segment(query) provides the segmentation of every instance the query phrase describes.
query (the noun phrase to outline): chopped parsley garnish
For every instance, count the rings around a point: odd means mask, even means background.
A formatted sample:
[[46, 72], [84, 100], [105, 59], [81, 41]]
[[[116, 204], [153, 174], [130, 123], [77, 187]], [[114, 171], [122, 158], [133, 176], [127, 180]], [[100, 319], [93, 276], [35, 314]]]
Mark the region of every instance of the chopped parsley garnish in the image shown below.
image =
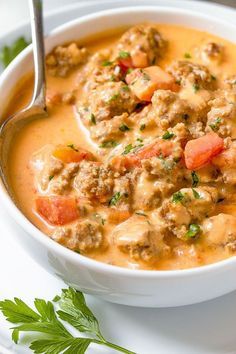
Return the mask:
[[68, 147], [77, 152], [78, 152], [78, 149], [75, 148], [74, 144], [68, 144], [67, 147]]
[[96, 125], [96, 119], [94, 114], [92, 113], [91, 112], [90, 119], [91, 123], [94, 125]]
[[190, 53], [186, 52], [185, 54], [184, 52], [184, 58], [189, 59], [193, 58], [192, 57]]
[[118, 99], [119, 97], [119, 93], [115, 94], [112, 96], [111, 97], [108, 101], [108, 103], [112, 102]]
[[119, 144], [117, 142], [113, 140], [109, 140], [109, 141], [104, 142], [98, 146], [101, 148], [110, 148], [115, 147]]
[[129, 74], [135, 69], [131, 68], [128, 68], [127, 73], [128, 74]]
[[172, 133], [168, 131], [167, 131], [163, 134], [162, 139], [167, 140], [172, 139], [170, 138], [174, 137], [174, 133]]
[[219, 130], [219, 128], [221, 121], [222, 121], [220, 117], [216, 118], [214, 122], [210, 124], [209, 125], [211, 129], [215, 132]]
[[138, 130], [142, 131], [146, 128], [146, 124], [141, 124], [140, 127], [140, 129]]
[[114, 63], [110, 62], [112, 61], [106, 60], [102, 62], [102, 66], [106, 67], [109, 66], [110, 66]]
[[192, 191], [195, 199], [200, 199], [201, 197], [199, 193], [193, 188], [192, 187]]
[[5, 68], [6, 67], [7, 67], [14, 58], [25, 48], [29, 45], [29, 42], [26, 41], [24, 37], [20, 37], [10, 46], [5, 46], [1, 49], [0, 54], [0, 60]]
[[119, 54], [119, 58], [125, 59], [130, 57], [130, 53], [126, 51], [120, 51]]
[[50, 175], [49, 177], [49, 181], [51, 181], [54, 177], [54, 175]]
[[111, 199], [110, 198], [109, 205], [112, 206], [113, 206], [117, 204], [121, 197], [121, 193], [120, 192], [116, 192], [118, 193], [115, 193]]
[[128, 85], [125, 85], [124, 87], [123, 85], [121, 89], [124, 91], [128, 92], [130, 89]]
[[[83, 293], [72, 288], [62, 289], [61, 296], [55, 296], [53, 302], [38, 298], [34, 300], [34, 306], [31, 307], [19, 298], [0, 300], [0, 310], [6, 318], [8, 322], [14, 324], [12, 331], [12, 340], [17, 344], [20, 339], [20, 334], [23, 332], [31, 333], [27, 335], [27, 340], [30, 341], [29, 347], [34, 354], [57, 354], [61, 353], [74, 354], [84, 354], [90, 345], [95, 343], [103, 348], [105, 346], [115, 351], [127, 354], [136, 354], [128, 350], [106, 340], [101, 332], [99, 324], [97, 319], [86, 303]], [[79, 331], [86, 335], [80, 335]]]
[[131, 130], [130, 129], [127, 125], [123, 123], [123, 124], [120, 125], [119, 130], [123, 132], [127, 131]]
[[143, 139], [142, 138], [138, 138], [136, 139], [137, 141], [142, 143], [143, 141]]
[[142, 216], [147, 217], [147, 214], [143, 213], [145, 212], [140, 211], [136, 211], [135, 214], [138, 215]]
[[131, 152], [131, 151], [133, 152], [142, 147], [143, 145], [144, 144], [135, 145], [133, 146], [132, 144], [128, 144], [125, 148], [122, 154], [123, 155], [125, 155]]
[[216, 76], [212, 75], [211, 74], [211, 79], [214, 81], [217, 79]]
[[116, 77], [113, 73], [110, 78], [110, 82], [111, 80], [112, 82], [116, 81]]
[[186, 237], [189, 238], [195, 238], [201, 231], [201, 229], [199, 225], [197, 224], [190, 224], [189, 227], [188, 231], [186, 233]]
[[181, 202], [184, 198], [184, 195], [181, 191], [177, 191], [179, 192], [174, 193], [172, 197], [172, 201], [173, 203], [177, 203]]
[[197, 186], [199, 183], [199, 178], [196, 172], [194, 171], [191, 172], [192, 182], [192, 187], [197, 187]]
[[193, 89], [195, 93], [199, 91], [200, 87], [198, 84], [193, 84]]

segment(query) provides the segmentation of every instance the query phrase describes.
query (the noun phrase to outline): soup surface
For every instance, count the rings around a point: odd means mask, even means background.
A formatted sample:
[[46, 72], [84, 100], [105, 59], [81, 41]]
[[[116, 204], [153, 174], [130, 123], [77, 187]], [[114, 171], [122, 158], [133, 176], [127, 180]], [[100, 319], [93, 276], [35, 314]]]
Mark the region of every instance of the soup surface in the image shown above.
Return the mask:
[[[79, 253], [109, 264], [138, 269], [180, 269], [208, 264], [234, 255], [236, 251], [236, 211], [235, 207], [236, 159], [236, 45], [209, 34], [187, 28], [168, 25], [143, 24], [129, 29], [123, 33], [104, 34], [94, 40], [90, 39], [81, 44], [71, 43], [57, 47], [46, 57], [47, 71], [47, 97], [48, 117], [34, 121], [25, 126], [12, 140], [7, 173], [14, 198], [25, 215], [40, 229], [57, 242]], [[14, 113], [27, 104], [32, 93], [32, 77], [20, 84], [9, 106], [7, 115]]]

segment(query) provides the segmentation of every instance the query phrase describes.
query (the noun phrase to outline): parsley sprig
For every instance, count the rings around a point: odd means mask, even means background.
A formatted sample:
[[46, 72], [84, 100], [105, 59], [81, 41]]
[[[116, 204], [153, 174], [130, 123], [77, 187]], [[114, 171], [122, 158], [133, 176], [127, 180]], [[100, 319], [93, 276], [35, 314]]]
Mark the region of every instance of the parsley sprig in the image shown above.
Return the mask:
[[[52, 302], [41, 299], [35, 299], [34, 303], [35, 309], [30, 308], [25, 302], [18, 298], [14, 298], [14, 300], [7, 300], [0, 301], [0, 309], [7, 320], [16, 325], [12, 328], [12, 340], [18, 344], [20, 332], [37, 332], [43, 334], [43, 337], [38, 337], [30, 343], [30, 349], [36, 354], [58, 354], [62, 353], [69, 354], [84, 354], [91, 343], [103, 345], [123, 353], [130, 354], [135, 354], [135, 353], [108, 341], [104, 338], [99, 327], [99, 323], [94, 315], [87, 305], [84, 297], [82, 293], [72, 288], [62, 290], [61, 296], [56, 296], [54, 300], [60, 309], [56, 311]], [[63, 321], [69, 324], [79, 331], [87, 334], [91, 337], [75, 337], [64, 326]]]
[[24, 39], [26, 38], [22, 37], [19, 37], [12, 45], [8, 46], [4, 46], [0, 51], [0, 62], [4, 65], [2, 66], [7, 67], [14, 58], [25, 48], [29, 45], [29, 42]]

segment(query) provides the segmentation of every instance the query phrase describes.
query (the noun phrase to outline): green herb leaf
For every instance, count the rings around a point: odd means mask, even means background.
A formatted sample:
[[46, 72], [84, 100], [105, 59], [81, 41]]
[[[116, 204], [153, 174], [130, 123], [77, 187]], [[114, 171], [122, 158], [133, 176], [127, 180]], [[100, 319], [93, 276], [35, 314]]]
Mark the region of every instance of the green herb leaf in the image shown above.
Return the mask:
[[172, 133], [168, 131], [166, 131], [162, 137], [162, 139], [167, 140], [168, 140], [175, 136], [174, 133]]
[[131, 130], [130, 129], [127, 125], [123, 123], [123, 124], [120, 125], [119, 130], [123, 132], [127, 131]]
[[[85, 301], [83, 294], [75, 289], [70, 288], [62, 290], [61, 297], [57, 295], [54, 299], [60, 307], [56, 314], [53, 304], [42, 299], [35, 299], [34, 303], [36, 311], [32, 309], [20, 299], [14, 297], [14, 301], [10, 300], [0, 301], [0, 309], [9, 322], [19, 325], [12, 328], [12, 339], [16, 344], [19, 339], [19, 334], [21, 331], [28, 332], [38, 332], [45, 336], [31, 342], [30, 349], [36, 354], [84, 354], [91, 343], [94, 343], [111, 348], [126, 354], [135, 354], [135, 353], [117, 345], [107, 341], [101, 333], [97, 319], [88, 307]], [[92, 338], [78, 337], [73, 337], [71, 333], [66, 329], [58, 317], [65, 321], [81, 332], [89, 333]]]
[[114, 63], [110, 62], [112, 61], [106, 60], [102, 62], [102, 66], [106, 67], [109, 66], [110, 66]]
[[112, 140], [104, 142], [98, 146], [101, 148], [112, 148], [117, 146], [118, 144], [116, 141]]
[[112, 198], [110, 199], [109, 204], [111, 206], [113, 206], [117, 204], [121, 197], [121, 193], [120, 192], [116, 192], [118, 193], [114, 194]]
[[142, 131], [146, 128], [146, 124], [141, 124], [140, 127], [140, 131]]
[[199, 193], [193, 188], [192, 187], [192, 191], [195, 199], [200, 199], [201, 197]]
[[112, 95], [108, 101], [108, 103], [110, 103], [117, 100], [119, 98], [120, 94], [118, 93], [116, 94], [113, 95], [113, 97]]
[[201, 231], [201, 229], [199, 225], [197, 224], [190, 224], [189, 227], [188, 232], [187, 230], [186, 237], [189, 238], [195, 238]]
[[192, 182], [192, 187], [197, 187], [197, 185], [199, 184], [199, 180], [200, 181], [198, 176], [196, 172], [194, 171], [191, 172]]
[[59, 318], [67, 322], [81, 332], [92, 333], [99, 337], [101, 336], [98, 322], [96, 318], [86, 304], [85, 299], [82, 293], [75, 290], [75, 289], [70, 288], [62, 290], [61, 299], [59, 303], [61, 310], [57, 311]]
[[126, 51], [120, 51], [119, 54], [119, 58], [125, 59], [130, 57], [130, 53]]
[[74, 144], [68, 144], [67, 147], [68, 147], [77, 152], [78, 152], [78, 149], [75, 148]]
[[49, 181], [51, 181], [54, 177], [54, 175], [50, 175], [49, 177]]
[[96, 119], [94, 114], [92, 113], [91, 112], [90, 119], [91, 123], [94, 125], [96, 125]]
[[184, 198], [184, 195], [181, 191], [177, 191], [179, 192], [174, 193], [172, 197], [172, 202], [178, 204], [176, 203], [180, 203]]
[[136, 211], [135, 214], [142, 216], [147, 217], [147, 214], [143, 213], [145, 212], [140, 211]]
[[10, 46], [5, 46], [1, 49], [0, 54], [0, 60], [5, 68], [6, 67], [7, 67], [14, 58], [25, 48], [29, 45], [29, 42], [26, 41], [24, 37], [20, 37]]
[[130, 91], [130, 89], [128, 85], [124, 85], [124, 87], [123, 85], [121, 89], [126, 92]]
[[199, 91], [200, 87], [198, 84], [193, 84], [193, 89], [195, 93]]
[[211, 74], [211, 79], [214, 81], [217, 79], [216, 76], [212, 75]]
[[222, 120], [219, 116], [218, 118], [216, 118], [214, 122], [210, 124], [209, 125], [211, 129], [215, 132], [219, 130], [220, 124]]
[[192, 57], [190, 53], [186, 52], [184, 55], [184, 58], [189, 59], [193, 58]]
[[140, 148], [143, 147], [143, 144], [134, 145], [134, 147], [132, 144], [128, 144], [125, 148], [122, 154], [123, 155], [125, 155], [131, 152], [135, 152], [136, 151]]

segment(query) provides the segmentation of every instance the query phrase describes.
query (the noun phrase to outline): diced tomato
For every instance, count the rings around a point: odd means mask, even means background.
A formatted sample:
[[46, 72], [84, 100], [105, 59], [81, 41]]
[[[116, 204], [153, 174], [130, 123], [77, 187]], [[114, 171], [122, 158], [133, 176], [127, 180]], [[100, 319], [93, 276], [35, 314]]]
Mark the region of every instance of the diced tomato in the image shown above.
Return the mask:
[[191, 170], [195, 170], [200, 168], [207, 164], [207, 163], [211, 162], [212, 158], [222, 152], [224, 148], [224, 143], [223, 139], [219, 137], [216, 133], [212, 132], [207, 134], [202, 137], [192, 140], [188, 141], [185, 147], [184, 154], [186, 167]]
[[144, 159], [148, 159], [153, 157], [162, 155], [164, 157], [170, 156], [173, 150], [173, 144], [171, 141], [159, 140], [145, 147], [138, 151], [136, 155], [140, 160]]
[[126, 76], [126, 80], [127, 84], [129, 84], [131, 89], [136, 96], [141, 100], [146, 101], [151, 101], [152, 96], [154, 92], [158, 89], [164, 89], [168, 90], [177, 91], [177, 86], [173, 77], [158, 66], [153, 66], [143, 69], [136, 69]]
[[136, 167], [140, 167], [141, 165], [141, 161], [144, 159], [148, 159], [157, 156], [161, 156], [165, 157], [170, 156], [173, 150], [173, 143], [170, 141], [159, 140], [155, 142], [146, 146], [135, 153], [130, 154], [123, 156], [125, 155], [116, 156], [112, 158], [111, 162], [111, 166], [112, 166], [114, 170], [119, 171], [130, 170]]
[[74, 145], [68, 146], [59, 145], [54, 151], [53, 154], [54, 157], [64, 162], [64, 163], [79, 162], [83, 160], [92, 160], [94, 159], [93, 154], [86, 150], [79, 148], [74, 148]]
[[36, 209], [37, 213], [43, 217], [47, 222], [55, 226], [64, 225], [78, 219], [79, 215], [79, 212], [76, 199], [72, 197], [60, 196], [39, 196], [36, 200]]
[[118, 63], [119, 61], [119, 65], [120, 65], [126, 68], [126, 69], [131, 68], [133, 68], [134, 67], [132, 62], [132, 58], [130, 56], [126, 58], [119, 58]]
[[126, 220], [127, 219], [131, 216], [131, 213], [127, 210], [121, 210], [113, 208], [108, 208], [108, 222], [115, 223], [121, 223], [121, 222]]

